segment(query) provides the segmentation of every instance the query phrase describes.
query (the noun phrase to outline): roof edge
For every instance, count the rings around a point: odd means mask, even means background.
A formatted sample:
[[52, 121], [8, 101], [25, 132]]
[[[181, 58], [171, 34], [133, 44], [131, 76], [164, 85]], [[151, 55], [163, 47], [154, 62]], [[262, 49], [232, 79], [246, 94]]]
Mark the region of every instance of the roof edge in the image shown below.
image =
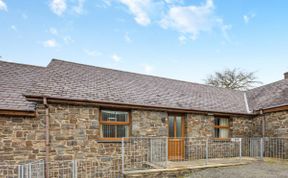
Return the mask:
[[160, 106], [152, 105], [143, 105], [135, 104], [123, 103], [107, 101], [101, 101], [82, 99], [75, 99], [60, 97], [55, 97], [47, 96], [41, 95], [43, 96], [35, 95], [24, 95], [28, 101], [41, 102], [42, 102], [43, 98], [43, 97], [47, 97], [48, 103], [70, 104], [79, 105], [90, 105], [108, 107], [114, 107], [132, 109], [141, 109], [154, 110], [161, 111], [176, 112], [195, 113], [204, 114], [225, 115], [235, 115], [248, 116], [252, 116], [256, 114], [252, 113], [244, 113], [230, 112], [226, 112], [207, 110], [192, 109], [186, 108], [177, 108]]
[[262, 108], [257, 111], [261, 111], [262, 109], [263, 113], [266, 113], [277, 112], [284, 111], [288, 111], [288, 103], [285, 104], [272, 106], [273, 107]]
[[5, 63], [13, 64], [25, 66], [33, 67], [44, 68], [44, 69], [48, 67], [47, 66], [43, 66], [30, 64], [16, 62], [10, 61], [0, 60], [0, 62]]
[[36, 117], [36, 115], [35, 111], [23, 110], [14, 110], [4, 109], [0, 109], [0, 116], [23, 116], [32, 117]]

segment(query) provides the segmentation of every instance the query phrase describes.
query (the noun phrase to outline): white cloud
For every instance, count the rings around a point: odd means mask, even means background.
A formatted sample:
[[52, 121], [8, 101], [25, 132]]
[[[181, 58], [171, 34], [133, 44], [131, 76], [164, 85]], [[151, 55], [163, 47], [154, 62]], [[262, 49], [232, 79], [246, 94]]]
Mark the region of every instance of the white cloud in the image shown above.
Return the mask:
[[26, 13], [22, 13], [21, 16], [24, 20], [27, 20], [28, 19], [28, 15]]
[[245, 24], [247, 24], [257, 15], [254, 13], [248, 13], [250, 14], [243, 15], [243, 19]]
[[197, 39], [200, 32], [210, 31], [214, 28], [218, 28], [222, 29], [224, 25], [223, 20], [214, 15], [214, 5], [212, 0], [207, 0], [206, 3], [198, 6], [174, 6], [170, 8], [167, 14], [160, 22], [161, 26], [165, 29], [171, 28], [181, 33], [182, 34], [188, 35], [189, 38], [193, 40]]
[[0, 10], [7, 11], [8, 11], [8, 10], [7, 6], [3, 0], [0, 0]]
[[51, 0], [50, 5], [51, 10], [57, 15], [60, 16], [64, 13], [67, 7], [66, 2], [66, 0]]
[[17, 31], [17, 27], [15, 25], [11, 25], [11, 27], [10, 28], [14, 31], [16, 32]]
[[187, 40], [188, 40], [186, 36], [184, 35], [180, 35], [178, 38], [178, 39], [181, 45], [182, 44], [186, 44]]
[[154, 71], [154, 67], [150, 65], [146, 64], [144, 64], [143, 67], [144, 71], [146, 74], [150, 74]]
[[58, 30], [56, 28], [52, 27], [49, 28], [49, 33], [51, 33], [53, 35], [58, 35]]
[[98, 51], [94, 50], [87, 49], [83, 49], [84, 53], [89, 56], [92, 57], [97, 57], [102, 55], [102, 53]]
[[125, 33], [124, 38], [127, 43], [131, 43], [132, 41], [132, 40], [129, 34], [127, 33]]
[[49, 33], [53, 35], [59, 40], [63, 40], [65, 44], [68, 44], [66, 45], [74, 43], [74, 41], [71, 36], [62, 34], [60, 33], [59, 32], [57, 29], [58, 28], [50, 27], [48, 30]]
[[219, 22], [221, 25], [221, 30], [224, 37], [227, 42], [231, 42], [228, 32], [232, 29], [232, 25], [226, 25], [221, 22], [223, 21]]
[[111, 0], [102, 0], [103, 3], [107, 6], [111, 6]]
[[197, 5], [185, 5], [184, 0], [161, 0], [157, 1], [151, 0], [116, 0], [119, 2], [127, 6], [133, 15], [135, 20], [139, 25], [146, 26], [152, 23], [156, 23], [165, 29], [171, 29], [179, 33], [179, 37], [178, 40], [182, 43], [188, 40], [196, 40], [199, 36], [200, 33], [207, 32], [214, 30], [219, 30], [223, 35], [226, 40], [229, 39], [228, 31], [231, 29], [231, 26], [225, 24], [223, 19], [216, 16], [215, 11], [213, 0], [205, 0], [203, 4]]
[[70, 44], [74, 43], [74, 41], [72, 37], [68, 35], [69, 36], [64, 36], [63, 39], [65, 43], [66, 44]]
[[86, 0], [78, 0], [78, 5], [73, 8], [74, 11], [78, 14], [82, 14], [83, 13], [83, 9], [85, 1]]
[[133, 15], [135, 16], [134, 19], [138, 24], [145, 26], [150, 24], [151, 22], [150, 18], [148, 14], [148, 9], [151, 4], [151, 0], [120, 0], [121, 3], [127, 6]]
[[51, 48], [59, 46], [58, 45], [57, 41], [53, 39], [48, 39], [50, 40], [47, 40], [42, 43], [44, 47], [48, 47]]
[[122, 59], [119, 55], [115, 54], [113, 54], [112, 57], [111, 57], [114, 62], [120, 62], [121, 58]]

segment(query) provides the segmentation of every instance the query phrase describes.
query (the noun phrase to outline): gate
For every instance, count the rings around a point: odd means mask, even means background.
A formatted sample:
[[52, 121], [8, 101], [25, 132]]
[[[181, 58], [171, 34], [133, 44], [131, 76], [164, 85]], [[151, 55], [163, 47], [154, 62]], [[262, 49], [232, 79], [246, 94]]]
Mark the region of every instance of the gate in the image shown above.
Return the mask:
[[31, 178], [35, 177], [40, 178], [45, 178], [45, 161], [43, 160], [39, 160], [37, 161], [36, 161], [25, 163], [18, 165], [18, 178]]
[[264, 150], [262, 149], [264, 149], [263, 142], [263, 138], [250, 138], [250, 147], [249, 149], [250, 157], [253, 157], [262, 159], [263, 157]]
[[163, 167], [167, 160], [168, 149], [167, 146], [168, 138], [151, 138], [150, 141], [150, 162], [155, 165], [162, 167]]

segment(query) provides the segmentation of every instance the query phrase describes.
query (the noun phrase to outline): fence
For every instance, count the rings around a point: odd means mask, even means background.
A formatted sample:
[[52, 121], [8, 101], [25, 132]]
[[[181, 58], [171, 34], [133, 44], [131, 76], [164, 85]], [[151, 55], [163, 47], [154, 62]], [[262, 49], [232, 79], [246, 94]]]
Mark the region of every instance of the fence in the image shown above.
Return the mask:
[[228, 160], [237, 162], [241, 161], [243, 157], [247, 158], [264, 159], [262, 158], [284, 159], [288, 159], [288, 138], [234, 138], [227, 140], [216, 140], [212, 138], [193, 138], [189, 137], [181, 138], [172, 138], [161, 137], [139, 138], [130, 138], [127, 140], [122, 139], [122, 171], [136, 170], [160, 168], [166, 168], [170, 162], [191, 161], [202, 160], [203, 164], [207, 164], [217, 159]]
[[[27, 161], [16, 164], [15, 162], [4, 161], [0, 162], [0, 178], [45, 178], [47, 173], [49, 177], [74, 178], [91, 178], [98, 177], [113, 178], [122, 177], [122, 173], [126, 171], [161, 168], [167, 168], [170, 163], [181, 162], [186, 161], [185, 164], [189, 164], [195, 161], [199, 161], [203, 164], [213, 163], [214, 159], [223, 160], [233, 160], [238, 162], [245, 158], [252, 158], [261, 159], [270, 158], [283, 160], [288, 159], [288, 138], [235, 138], [227, 140], [216, 140], [212, 138], [176, 138], [158, 137], [142, 138], [134, 137], [136, 138], [122, 139], [121, 151], [119, 155], [111, 156], [101, 156], [83, 160], [63, 160], [46, 162], [43, 160]], [[47, 167], [50, 169], [45, 173]]]
[[165, 138], [129, 138], [128, 140], [122, 141], [122, 156], [123, 166], [122, 170], [126, 171], [138, 169], [165, 168], [169, 161], [182, 161], [205, 160], [206, 165], [209, 159], [218, 158], [236, 158], [241, 159], [242, 155], [245, 151], [243, 149], [242, 138], [240, 138], [229, 140], [218, 140], [206, 138]]
[[121, 170], [121, 159], [118, 157], [100, 157], [92, 160], [71, 160], [51, 161], [46, 164], [44, 160], [32, 161], [26, 161], [25, 163], [15, 164], [9, 163], [11, 164], [0, 164], [0, 178], [46, 178], [46, 171], [45, 167], [48, 166], [48, 170], [47, 174], [49, 178], [99, 178], [115, 178], [122, 177]]
[[49, 165], [49, 177], [73, 178], [104, 178], [102, 177], [109, 178], [114, 178], [122, 176], [120, 172], [121, 168], [121, 159], [118, 157], [114, 158], [110, 157], [101, 157], [101, 158], [90, 160], [81, 160], [63, 161], [59, 161], [49, 162], [48, 167]]

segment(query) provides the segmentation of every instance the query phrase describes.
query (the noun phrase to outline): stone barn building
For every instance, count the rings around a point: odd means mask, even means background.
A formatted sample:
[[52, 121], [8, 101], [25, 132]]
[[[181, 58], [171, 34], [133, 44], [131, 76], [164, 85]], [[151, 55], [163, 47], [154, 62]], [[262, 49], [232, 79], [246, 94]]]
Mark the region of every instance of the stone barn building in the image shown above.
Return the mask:
[[[47, 67], [43, 67], [0, 61], [0, 162], [7, 161], [17, 161], [38, 159], [59, 160], [87, 159], [102, 155], [109, 155], [116, 154], [121, 146], [121, 138], [138, 137], [162, 137], [175, 138], [168, 145], [172, 147], [182, 144], [181, 139], [185, 137], [208, 137], [217, 140], [228, 140], [235, 137], [288, 137], [288, 74], [286, 73], [284, 79], [247, 91], [238, 91], [159, 77], [139, 74], [85, 65], [53, 59]], [[169, 152], [169, 157], [180, 156], [178, 152]]]

